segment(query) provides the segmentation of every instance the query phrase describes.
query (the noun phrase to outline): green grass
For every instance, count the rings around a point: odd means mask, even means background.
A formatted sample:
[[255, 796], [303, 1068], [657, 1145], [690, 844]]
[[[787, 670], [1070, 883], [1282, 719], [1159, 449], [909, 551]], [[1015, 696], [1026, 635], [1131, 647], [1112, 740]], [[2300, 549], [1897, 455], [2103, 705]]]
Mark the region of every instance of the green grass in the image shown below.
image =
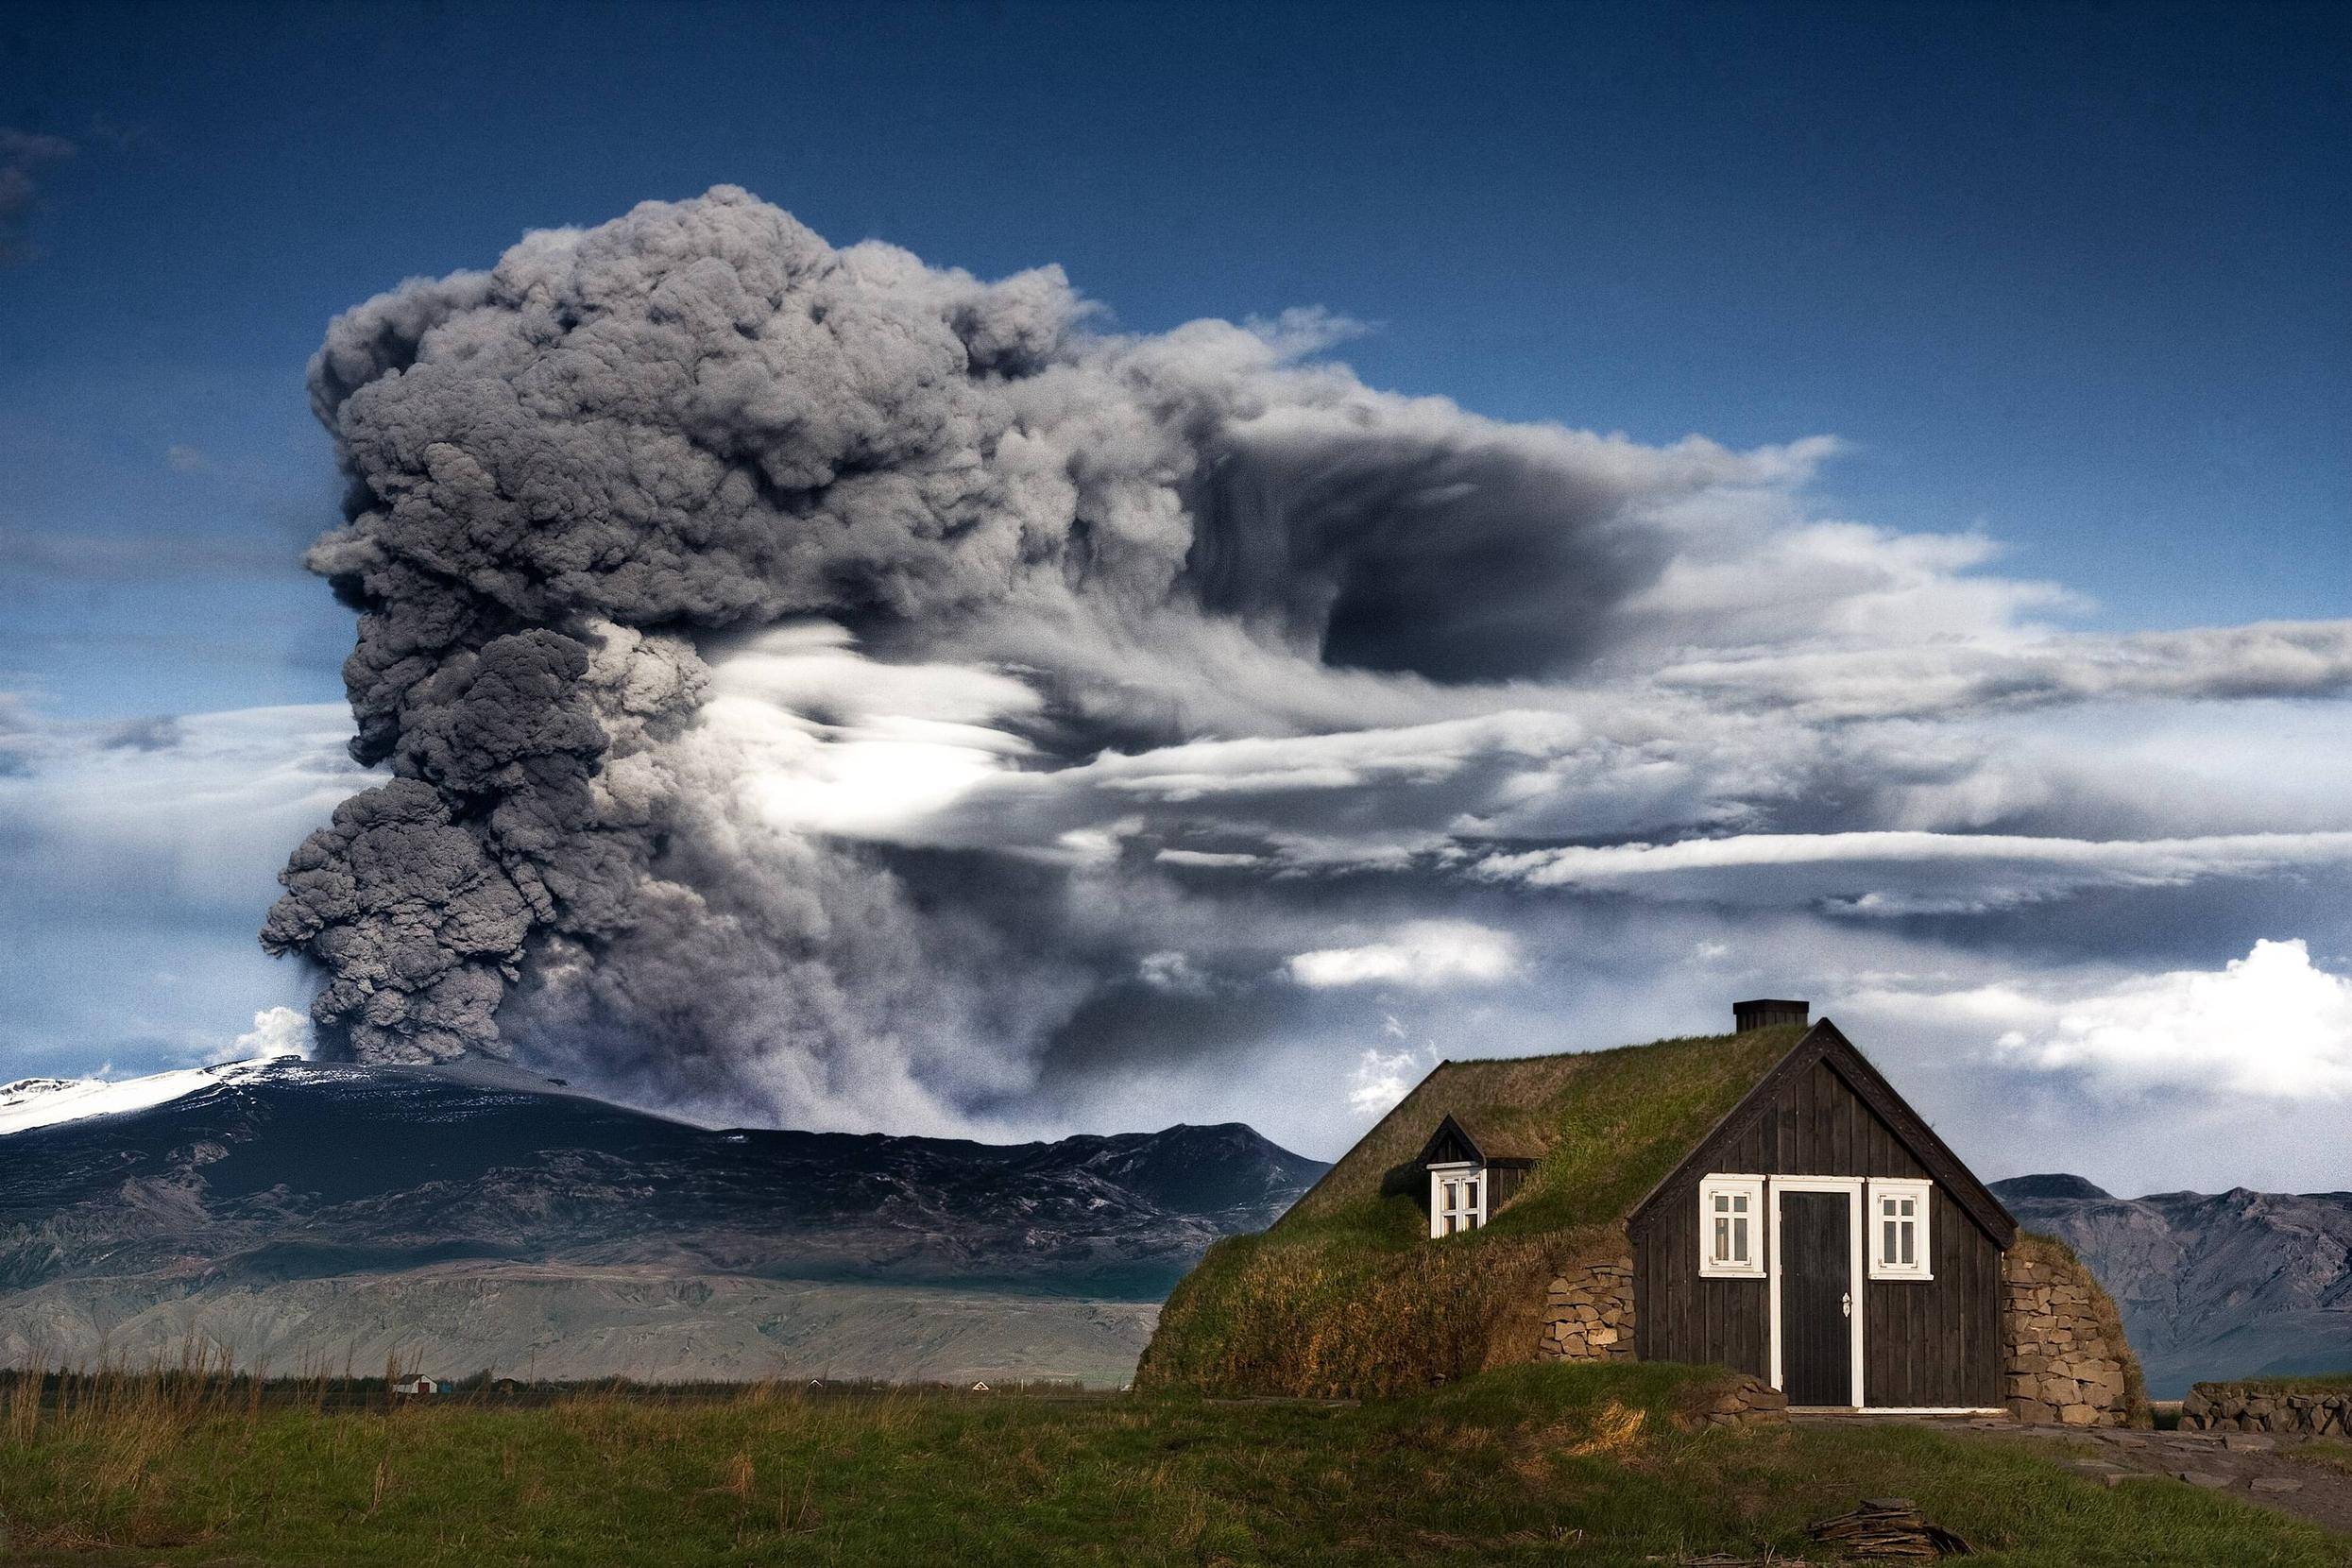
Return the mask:
[[2285, 1457], [2300, 1463], [2307, 1463], [2352, 1475], [2352, 1442], [2332, 1439], [2315, 1439], [2303, 1442], [2290, 1445], [2280, 1450]]
[[1516, 1369], [1406, 1399], [1353, 1406], [1278, 1402], [1220, 1403], [1186, 1394], [1066, 1398], [914, 1393], [816, 1399], [773, 1389], [682, 1403], [592, 1394], [533, 1409], [451, 1399], [344, 1415], [240, 1399], [86, 1392], [63, 1410], [24, 1397], [0, 1407], [0, 1509], [14, 1536], [0, 1560], [27, 1564], [639, 1564], [960, 1563], [981, 1564], [1629, 1564], [1713, 1553], [1808, 1555], [1803, 1525], [1870, 1496], [1904, 1494], [1998, 1564], [2347, 1564], [2346, 1542], [2311, 1527], [2166, 1480], [2100, 1489], [2008, 1444], [1907, 1427], [1828, 1427], [1682, 1434], [1673, 1417], [1708, 1398], [1721, 1373], [1652, 1365]]

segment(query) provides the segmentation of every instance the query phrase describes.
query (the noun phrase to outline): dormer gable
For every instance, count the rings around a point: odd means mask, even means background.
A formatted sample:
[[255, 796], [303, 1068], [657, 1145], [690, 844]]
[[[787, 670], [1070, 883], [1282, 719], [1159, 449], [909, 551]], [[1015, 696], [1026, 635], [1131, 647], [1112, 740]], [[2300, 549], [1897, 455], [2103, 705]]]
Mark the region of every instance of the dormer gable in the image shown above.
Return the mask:
[[1516, 1193], [1540, 1151], [1492, 1131], [1477, 1132], [1450, 1113], [1442, 1116], [1413, 1163], [1425, 1174], [1429, 1236], [1433, 1239], [1479, 1228]]

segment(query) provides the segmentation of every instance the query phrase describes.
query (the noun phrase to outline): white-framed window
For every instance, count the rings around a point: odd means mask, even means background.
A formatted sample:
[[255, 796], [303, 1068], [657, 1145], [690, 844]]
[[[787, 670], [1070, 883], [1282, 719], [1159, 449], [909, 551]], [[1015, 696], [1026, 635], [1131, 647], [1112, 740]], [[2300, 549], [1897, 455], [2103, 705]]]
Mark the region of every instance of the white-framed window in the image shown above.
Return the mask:
[[1704, 1177], [1699, 1185], [1700, 1273], [1704, 1277], [1763, 1278], [1765, 1274], [1763, 1219], [1764, 1180], [1762, 1176], [1714, 1174]]
[[1907, 1280], [1931, 1280], [1930, 1215], [1933, 1184], [1925, 1180], [1873, 1179], [1869, 1185], [1869, 1276], [1874, 1279]]
[[1478, 1228], [1486, 1219], [1489, 1184], [1487, 1171], [1474, 1162], [1453, 1162], [1430, 1165], [1430, 1235], [1433, 1239]]

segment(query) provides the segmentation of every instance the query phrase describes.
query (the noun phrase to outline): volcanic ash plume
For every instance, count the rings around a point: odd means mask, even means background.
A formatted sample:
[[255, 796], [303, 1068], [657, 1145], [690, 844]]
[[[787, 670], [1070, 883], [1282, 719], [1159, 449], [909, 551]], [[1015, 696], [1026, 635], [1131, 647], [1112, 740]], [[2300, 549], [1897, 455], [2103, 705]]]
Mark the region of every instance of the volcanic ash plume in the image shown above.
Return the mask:
[[977, 844], [934, 824], [956, 780], [1041, 774], [1108, 749], [1239, 731], [1291, 734], [1436, 715], [1444, 685], [1534, 676], [1575, 664], [1663, 558], [1645, 508], [1713, 484], [1753, 482], [1752, 463], [1698, 441], [1662, 451], [1551, 429], [1508, 427], [1366, 389], [1341, 368], [1308, 362], [1327, 330], [1310, 317], [1258, 331], [1200, 322], [1156, 337], [1108, 334], [1052, 267], [986, 283], [878, 243], [836, 249], [781, 211], [724, 187], [589, 230], [532, 233], [487, 271], [410, 282], [337, 318], [310, 368], [310, 393], [349, 476], [347, 519], [308, 557], [360, 618], [346, 674], [361, 760], [387, 764], [394, 780], [353, 798], [294, 853], [262, 941], [324, 971], [312, 1013], [328, 1049], [386, 1062], [524, 1050], [664, 1102], [839, 1124], [952, 1125], [962, 1107], [1022, 1091], [1046, 1036], [1128, 955], [1052, 937], [1084, 845], [1048, 827], [1035, 844]]

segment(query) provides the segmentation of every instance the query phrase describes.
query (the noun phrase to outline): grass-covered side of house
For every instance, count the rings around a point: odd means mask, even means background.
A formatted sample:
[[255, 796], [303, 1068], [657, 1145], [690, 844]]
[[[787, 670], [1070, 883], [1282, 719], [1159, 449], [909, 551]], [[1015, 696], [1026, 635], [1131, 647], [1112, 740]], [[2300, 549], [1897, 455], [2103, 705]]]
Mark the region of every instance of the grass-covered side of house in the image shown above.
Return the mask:
[[[1402, 1101], [1269, 1232], [1218, 1244], [1169, 1298], [1137, 1375], [1142, 1385], [1292, 1395], [1386, 1394], [1532, 1358], [1546, 1285], [1556, 1273], [1581, 1257], [1624, 1252], [1623, 1219], [1801, 1037], [1803, 1029], [1783, 1028], [1571, 1055], [1444, 1064]], [[1544, 1151], [1517, 1198], [1479, 1231], [1432, 1243], [1414, 1194], [1398, 1189], [1391, 1173], [1413, 1158], [1447, 1114], [1474, 1128], [1542, 1144]]]
[[340, 1564], [344, 1568], [592, 1562], [609, 1568], [816, 1563], [1102, 1564], [1642, 1564], [1709, 1557], [1817, 1559], [1803, 1526], [1872, 1496], [1905, 1495], [1995, 1563], [2080, 1568], [2133, 1563], [2344, 1565], [2344, 1543], [2309, 1526], [2167, 1479], [2110, 1491], [2070, 1474], [2015, 1444], [1884, 1425], [1682, 1433], [1674, 1419], [1709, 1399], [1720, 1374], [1668, 1365], [1520, 1368], [1409, 1397], [1349, 1406], [1205, 1400], [1187, 1394], [1076, 1397], [912, 1393], [827, 1397], [773, 1389], [674, 1403], [605, 1393], [522, 1408], [456, 1395], [340, 1413], [204, 1390], [84, 1392], [62, 1407], [0, 1395], [0, 1559], [18, 1566]]

